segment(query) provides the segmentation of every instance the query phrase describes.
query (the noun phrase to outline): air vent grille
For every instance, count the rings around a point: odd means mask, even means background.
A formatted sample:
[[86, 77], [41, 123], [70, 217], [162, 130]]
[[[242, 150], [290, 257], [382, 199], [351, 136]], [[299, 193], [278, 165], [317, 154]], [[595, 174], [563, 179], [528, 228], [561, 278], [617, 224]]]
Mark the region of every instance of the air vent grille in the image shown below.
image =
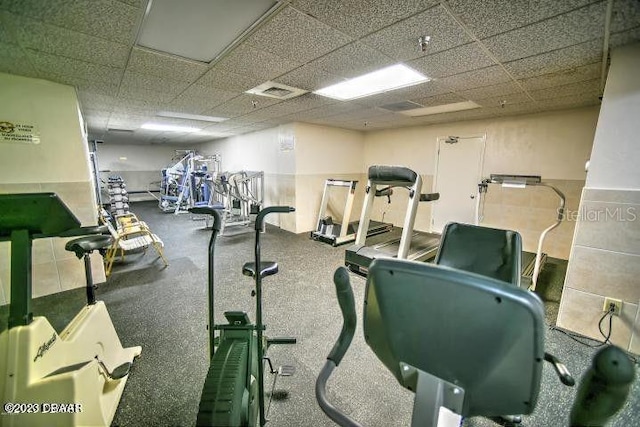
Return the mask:
[[305, 90], [289, 86], [279, 83], [269, 81], [265, 83], [247, 91], [247, 93], [274, 98], [282, 100], [290, 99], [301, 95], [308, 92]]
[[405, 111], [423, 107], [423, 106], [414, 102], [410, 101], [402, 101], [400, 102], [392, 103], [381, 106], [380, 108], [390, 111], [394, 112]]

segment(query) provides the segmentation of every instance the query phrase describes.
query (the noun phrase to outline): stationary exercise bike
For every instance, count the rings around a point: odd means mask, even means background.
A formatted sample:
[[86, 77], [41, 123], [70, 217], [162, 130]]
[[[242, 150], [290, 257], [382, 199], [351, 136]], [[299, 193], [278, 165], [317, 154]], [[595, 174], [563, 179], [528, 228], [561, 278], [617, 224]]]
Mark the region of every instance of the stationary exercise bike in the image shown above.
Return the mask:
[[295, 370], [293, 366], [284, 366], [274, 369], [270, 360], [266, 356], [267, 348], [273, 344], [296, 344], [296, 338], [268, 338], [263, 335], [265, 327], [262, 322], [262, 278], [278, 273], [278, 266], [276, 262], [261, 261], [260, 248], [260, 235], [264, 226], [264, 219], [268, 214], [293, 212], [294, 208], [286, 206], [277, 206], [265, 208], [258, 213], [255, 220], [255, 261], [245, 263], [242, 269], [243, 274], [254, 278], [255, 288], [251, 295], [256, 296], [256, 323], [252, 324], [246, 312], [238, 311], [224, 311], [228, 324], [215, 324], [214, 313], [214, 252], [216, 238], [222, 227], [222, 219], [218, 210], [208, 207], [191, 207], [190, 212], [197, 214], [207, 214], [213, 216], [212, 233], [209, 244], [208, 277], [208, 306], [210, 365], [203, 388], [197, 419], [197, 426], [263, 426], [267, 422], [265, 406], [264, 383], [264, 370], [266, 361], [274, 377], [271, 396], [278, 376], [291, 376]]
[[[463, 417], [481, 416], [500, 417], [506, 414], [531, 414], [535, 408], [541, 384], [542, 364], [546, 361], [551, 363], [563, 384], [571, 386], [575, 382], [564, 365], [544, 350], [544, 310], [542, 301], [533, 293], [486, 274], [491, 270], [506, 278], [519, 273], [519, 268], [502, 269], [505, 264], [501, 258], [513, 246], [514, 238], [507, 233], [501, 238], [495, 230], [473, 226], [464, 232], [448, 226], [453, 237], [444, 249], [441, 244], [438, 265], [403, 260], [382, 258], [372, 261], [367, 279], [363, 317], [363, 332], [368, 345], [401, 385], [415, 393], [411, 426], [442, 427], [459, 427]], [[601, 426], [624, 405], [635, 375], [633, 364], [621, 349], [611, 346], [600, 351], [594, 358], [594, 366], [584, 377], [568, 420], [571, 426]], [[359, 423], [328, 401], [326, 393], [327, 381], [348, 350], [356, 328], [355, 302], [347, 270], [341, 266], [334, 274], [334, 281], [344, 321], [341, 333], [316, 381], [316, 398], [324, 413], [340, 426], [361, 427]], [[467, 265], [461, 263], [453, 249], [471, 245], [476, 253], [467, 256]], [[485, 274], [470, 271], [478, 268], [472, 263], [482, 260]], [[464, 240], [462, 236], [476, 236], [472, 241]], [[447, 266], [450, 261], [459, 268]]]
[[[112, 421], [126, 383], [133, 359], [141, 354], [141, 347], [123, 348], [103, 302], [95, 299], [89, 256], [92, 251], [101, 249], [110, 243], [110, 237], [102, 235], [100, 227], [80, 227], [80, 222], [54, 193], [0, 195], [0, 240], [11, 242], [11, 303], [8, 329], [0, 333], [0, 401], [5, 405], [0, 416], [0, 426], [109, 426]], [[67, 237], [82, 236], [67, 242], [65, 248], [84, 260], [85, 265], [87, 304], [59, 335], [45, 317], [33, 317], [30, 307], [32, 291], [31, 275], [32, 245], [34, 239], [50, 237]]]

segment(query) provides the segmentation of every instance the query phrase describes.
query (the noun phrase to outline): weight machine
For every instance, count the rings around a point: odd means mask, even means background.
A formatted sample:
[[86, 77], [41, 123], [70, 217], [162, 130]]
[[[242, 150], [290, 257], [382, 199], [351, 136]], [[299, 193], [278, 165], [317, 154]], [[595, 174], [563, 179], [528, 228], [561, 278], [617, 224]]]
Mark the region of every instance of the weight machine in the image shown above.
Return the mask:
[[220, 155], [203, 156], [192, 150], [176, 150], [177, 155], [184, 155], [177, 162], [161, 171], [162, 176], [160, 186], [159, 208], [166, 212], [172, 211], [176, 214], [187, 211], [190, 207], [213, 204], [214, 183], [220, 170]]

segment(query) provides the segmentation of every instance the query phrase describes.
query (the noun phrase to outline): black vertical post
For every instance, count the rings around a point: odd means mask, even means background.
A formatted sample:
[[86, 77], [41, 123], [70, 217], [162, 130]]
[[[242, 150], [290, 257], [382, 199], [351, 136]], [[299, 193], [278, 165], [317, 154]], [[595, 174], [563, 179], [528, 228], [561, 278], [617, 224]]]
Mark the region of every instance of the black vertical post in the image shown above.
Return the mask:
[[84, 262], [85, 272], [86, 286], [87, 304], [92, 305], [96, 303], [95, 294], [95, 289], [93, 284], [92, 273], [90, 258], [90, 253], [84, 253]]
[[28, 230], [13, 230], [11, 233], [11, 290], [10, 303], [9, 328], [20, 326], [25, 326], [31, 323], [33, 316], [30, 309], [30, 305], [32, 293], [32, 269], [31, 265], [32, 255], [32, 240]]
[[260, 273], [261, 269], [260, 264], [261, 257], [260, 250], [260, 235], [262, 227], [256, 223], [255, 252], [255, 274], [256, 296], [256, 317], [257, 339], [258, 365], [258, 385], [260, 421], [260, 426], [264, 426], [266, 423], [264, 403], [264, 369], [263, 360], [264, 356], [263, 339], [262, 305], [262, 300], [261, 277]]

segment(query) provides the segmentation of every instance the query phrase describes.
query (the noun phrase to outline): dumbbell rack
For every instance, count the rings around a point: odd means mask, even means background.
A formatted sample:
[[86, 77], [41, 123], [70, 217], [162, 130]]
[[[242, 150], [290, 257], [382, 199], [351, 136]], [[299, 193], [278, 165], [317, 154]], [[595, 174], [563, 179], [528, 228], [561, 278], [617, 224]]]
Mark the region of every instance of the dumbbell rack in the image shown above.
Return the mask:
[[129, 213], [129, 198], [125, 183], [122, 177], [117, 175], [108, 177], [109, 211], [113, 216], [127, 214]]

